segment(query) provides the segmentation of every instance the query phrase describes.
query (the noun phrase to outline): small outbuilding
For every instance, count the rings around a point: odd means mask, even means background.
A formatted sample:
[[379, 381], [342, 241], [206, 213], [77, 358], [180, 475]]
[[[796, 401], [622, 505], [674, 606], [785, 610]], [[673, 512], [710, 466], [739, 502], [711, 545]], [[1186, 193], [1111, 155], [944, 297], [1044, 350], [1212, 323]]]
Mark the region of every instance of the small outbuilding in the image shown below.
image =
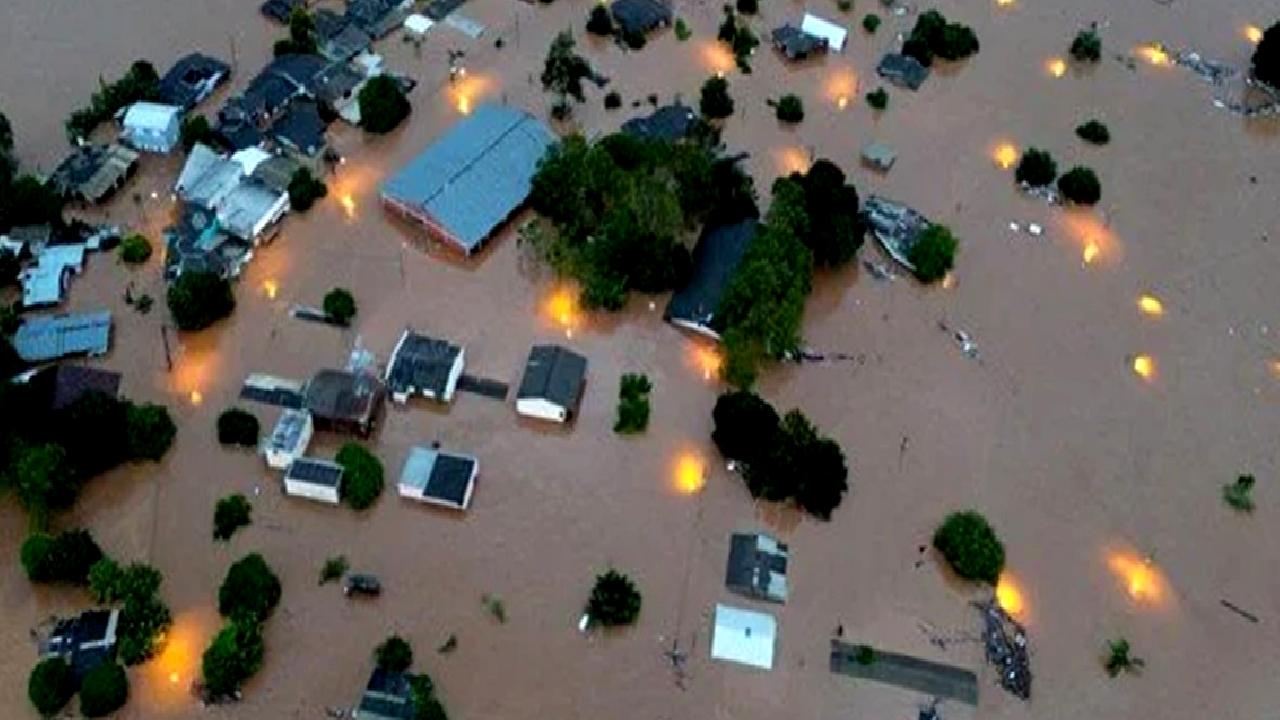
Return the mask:
[[715, 607], [713, 633], [710, 652], [712, 659], [734, 662], [766, 670], [772, 670], [776, 638], [776, 619], [770, 614], [741, 609], [718, 603]]
[[316, 429], [353, 433], [367, 438], [375, 428], [386, 390], [380, 379], [368, 373], [326, 369], [318, 372], [308, 383], [304, 391], [304, 406], [312, 415]]
[[287, 495], [295, 497], [302, 497], [331, 504], [338, 504], [340, 500], [341, 487], [344, 471], [344, 467], [332, 461], [303, 457], [294, 461], [289, 465], [284, 478], [284, 488]]
[[50, 633], [40, 644], [40, 657], [45, 658], [60, 657], [70, 665], [73, 675], [79, 680], [95, 667], [114, 656], [117, 640], [120, 611], [116, 609], [97, 609], [84, 612], [73, 618], [58, 620]]
[[465, 349], [448, 342], [405, 329], [391, 354], [384, 379], [392, 399], [398, 403], [404, 404], [415, 394], [429, 399], [447, 403], [452, 401], [465, 361]]
[[81, 365], [58, 364], [42, 368], [24, 381], [33, 393], [36, 406], [56, 412], [65, 408], [89, 393], [101, 393], [111, 398], [117, 397], [122, 377], [119, 373]]
[[398, 486], [399, 494], [405, 498], [459, 510], [467, 510], [473, 494], [478, 473], [478, 460], [473, 456], [414, 446], [410, 451], [402, 471]]
[[843, 26], [806, 12], [802, 19], [800, 30], [806, 34], [823, 39], [830, 50], [839, 53], [843, 52], [847, 36], [847, 30]]
[[624, 122], [620, 128], [623, 133], [642, 139], [674, 143], [684, 139], [692, 132], [697, 123], [698, 115], [692, 108], [679, 102], [659, 108], [648, 116], [632, 118]]
[[896, 160], [896, 152], [889, 146], [883, 143], [873, 141], [863, 145], [860, 152], [862, 161], [865, 165], [882, 172], [889, 172]]
[[181, 107], [148, 102], [137, 102], [126, 110], [122, 123], [122, 139], [137, 150], [163, 154], [170, 152], [180, 139]]
[[876, 68], [877, 74], [897, 86], [916, 91], [925, 81], [931, 71], [913, 57], [899, 53], [889, 53], [882, 57]]
[[405, 673], [390, 672], [376, 666], [368, 681], [365, 689], [356, 707], [352, 709], [352, 717], [358, 720], [412, 720], [417, 717], [412, 686], [412, 675]]
[[772, 43], [775, 49], [791, 61], [800, 61], [824, 52], [828, 49], [828, 40], [824, 37], [810, 34], [791, 24], [787, 24], [773, 30], [771, 34]]
[[672, 25], [674, 17], [671, 7], [660, 0], [615, 0], [609, 8], [624, 37], [629, 35], [642, 36], [654, 30]]
[[280, 416], [271, 434], [263, 445], [262, 450], [268, 466], [274, 469], [285, 470], [294, 462], [304, 456], [313, 434], [313, 424], [310, 414], [304, 410], [285, 409]]
[[751, 598], [784, 604], [788, 595], [786, 575], [789, 556], [788, 546], [763, 533], [736, 533], [731, 536], [731, 542], [726, 571], [726, 586], [729, 590]]
[[585, 385], [586, 378], [587, 358], [559, 345], [538, 345], [531, 349], [517, 395], [516, 409], [518, 414], [528, 417], [562, 423], [571, 419], [577, 412]]
[[421, 14], [414, 13], [409, 15], [404, 21], [403, 26], [406, 32], [415, 37], [422, 37], [435, 24], [433, 20]]
[[106, 354], [109, 348], [112, 320], [110, 311], [33, 317], [22, 322], [12, 337], [12, 345], [21, 359], [29, 363], [44, 362], [75, 355], [101, 356]]
[[134, 150], [118, 143], [108, 145], [86, 145], [76, 149], [58, 165], [49, 178], [50, 185], [64, 198], [77, 198], [90, 203], [97, 203], [107, 198], [126, 183], [135, 171], [140, 155]]

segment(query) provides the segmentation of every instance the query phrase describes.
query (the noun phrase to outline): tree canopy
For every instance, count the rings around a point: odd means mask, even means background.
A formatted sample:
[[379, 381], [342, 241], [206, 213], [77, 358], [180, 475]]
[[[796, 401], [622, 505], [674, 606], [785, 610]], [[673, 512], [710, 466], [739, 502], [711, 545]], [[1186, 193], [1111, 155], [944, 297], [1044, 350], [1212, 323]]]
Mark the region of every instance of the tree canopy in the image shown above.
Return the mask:
[[606, 5], [602, 4], [595, 4], [589, 14], [585, 29], [590, 33], [603, 37], [608, 37], [613, 35], [615, 29], [611, 13]]
[[127, 451], [131, 459], [158, 462], [167, 451], [176, 435], [176, 428], [165, 406], [153, 404], [134, 405], [129, 403], [126, 410], [126, 428]]
[[85, 675], [80, 688], [80, 708], [83, 715], [90, 718], [102, 717], [111, 714], [125, 705], [129, 695], [129, 683], [123, 667], [114, 661], [109, 660], [96, 666]]
[[786, 94], [777, 101], [775, 109], [775, 115], [779, 121], [788, 124], [796, 124], [802, 122], [804, 117], [803, 103], [799, 97], [793, 94]]
[[922, 232], [916, 243], [908, 250], [908, 260], [914, 267], [914, 276], [923, 283], [931, 283], [942, 279], [953, 268], [955, 254], [958, 247], [958, 241], [946, 225], [932, 224]]
[[146, 60], [136, 60], [121, 78], [113, 83], [100, 83], [99, 90], [92, 95], [89, 107], [74, 111], [67, 120], [65, 126], [68, 139], [72, 144], [81, 139], [86, 139], [100, 123], [110, 119], [121, 109], [136, 102], [155, 100], [159, 95], [159, 77], [153, 65]]
[[642, 605], [642, 598], [632, 579], [612, 568], [597, 577], [588, 602], [587, 613], [592, 621], [608, 627], [633, 624], [638, 616]]
[[713, 423], [712, 440], [725, 458], [747, 463], [758, 459], [762, 453], [775, 440], [780, 420], [778, 414], [770, 404], [752, 392], [740, 390], [723, 394], [717, 399], [713, 411]]
[[1069, 52], [1074, 59], [1081, 62], [1098, 62], [1101, 58], [1101, 49], [1102, 45], [1100, 36], [1094, 30], [1081, 30], [1075, 37], [1070, 45]]
[[1079, 205], [1095, 205], [1101, 198], [1101, 185], [1094, 171], [1086, 167], [1076, 165], [1058, 179], [1058, 190], [1066, 200]]
[[1033, 147], [1024, 152], [1015, 170], [1015, 180], [1020, 183], [1025, 183], [1033, 187], [1046, 186], [1052, 183], [1057, 176], [1057, 165], [1049, 152]]
[[251, 524], [251, 517], [252, 507], [244, 494], [236, 493], [220, 499], [215, 506], [213, 536], [215, 540], [228, 541], [237, 529]]
[[248, 619], [233, 621], [223, 627], [202, 656], [202, 675], [207, 693], [215, 698], [233, 695], [244, 681], [251, 677], [260, 669], [265, 652], [261, 623]]
[[1075, 133], [1078, 137], [1086, 142], [1096, 145], [1104, 145], [1108, 143], [1110, 139], [1110, 135], [1108, 127], [1101, 122], [1095, 119], [1091, 119], [1075, 128]]
[[220, 614], [235, 621], [264, 622], [278, 604], [282, 592], [280, 582], [261, 554], [252, 552], [231, 565], [219, 590], [218, 601]]
[[411, 106], [397, 80], [389, 75], [379, 75], [369, 80], [360, 91], [357, 98], [360, 112], [360, 126], [368, 132], [375, 134], [386, 134], [395, 129], [410, 114]]
[[357, 306], [354, 297], [350, 291], [344, 288], [334, 288], [327, 292], [323, 299], [323, 309], [326, 315], [333, 321], [342, 326], [348, 325], [357, 312]]
[[650, 414], [649, 394], [653, 386], [646, 375], [628, 373], [623, 375], [621, 379], [617, 417], [614, 427], [615, 432], [626, 434], [640, 432], [647, 428]]
[[378, 458], [358, 443], [348, 442], [341, 447], [335, 458], [335, 462], [344, 467], [344, 471], [341, 491], [343, 500], [354, 509], [363, 510], [371, 506], [382, 493], [384, 482], [384, 472], [382, 464]]
[[913, 57], [926, 67], [930, 67], [935, 56], [950, 61], [954, 61], [966, 58], [978, 52], [980, 47], [978, 39], [972, 29], [960, 23], [950, 22], [938, 10], [930, 10], [920, 14], [912, 31], [903, 43], [902, 50], [903, 54]]
[[731, 116], [734, 111], [734, 102], [728, 91], [728, 81], [722, 77], [712, 77], [705, 81], [701, 89], [699, 107], [701, 114], [708, 119], [722, 119]]
[[311, 208], [317, 200], [324, 198], [327, 194], [327, 187], [322, 181], [315, 177], [307, 167], [300, 167], [292, 175], [287, 187], [289, 195], [291, 209], [300, 212], [305, 212]]
[[933, 538], [933, 545], [943, 556], [959, 577], [995, 585], [1005, 562], [1004, 547], [985, 518], [974, 510], [951, 513], [937, 529]]
[[1257, 45], [1252, 58], [1252, 64], [1253, 76], [1258, 80], [1274, 88], [1280, 88], [1280, 21], [1277, 21], [1265, 31], [1262, 38]]
[[216, 135], [208, 119], [202, 114], [194, 112], [183, 117], [180, 127], [180, 137], [183, 148], [189, 151], [197, 144], [211, 145], [216, 143]]
[[253, 414], [238, 408], [230, 408], [219, 414], [217, 421], [217, 435], [219, 443], [225, 445], [238, 445], [248, 448], [257, 447], [260, 429], [258, 420]]
[[815, 265], [825, 267], [838, 267], [852, 260], [864, 242], [865, 228], [859, 209], [859, 197], [855, 187], [846, 181], [846, 176], [838, 166], [826, 159], [818, 159], [806, 173], [793, 173], [788, 180], [798, 183], [803, 194], [803, 207], [808, 220], [805, 233], [800, 237], [812, 253]]
[[413, 664], [413, 652], [409, 643], [398, 635], [392, 635], [385, 639], [375, 650], [374, 657], [379, 668], [392, 673], [401, 673], [407, 671]]
[[36, 533], [28, 537], [21, 547], [20, 555], [23, 566], [30, 581], [38, 583], [63, 583], [75, 585], [88, 585], [91, 567], [104, 557], [102, 551], [86, 529], [65, 530], [56, 536], [43, 533]]
[[567, 99], [571, 97], [579, 103], [585, 100], [582, 81], [590, 76], [592, 72], [589, 62], [574, 52], [576, 45], [571, 32], [565, 30], [556, 35], [549, 48], [540, 78], [544, 91], [555, 94], [557, 99], [552, 109], [552, 116], [558, 119], [566, 119], [572, 112], [572, 108]]
[[33, 668], [28, 681], [28, 698], [41, 716], [48, 717], [56, 715], [64, 708], [76, 691], [76, 681], [70, 667], [63, 658], [56, 656], [43, 659]]
[[167, 293], [168, 306], [175, 325], [182, 331], [199, 331], [230, 315], [234, 310], [236, 304], [230, 283], [213, 272], [189, 271], [181, 274], [169, 287]]
[[125, 264], [135, 265], [144, 263], [151, 257], [153, 250], [150, 242], [143, 234], [133, 233], [124, 238], [121, 242], [119, 252], [120, 258]]

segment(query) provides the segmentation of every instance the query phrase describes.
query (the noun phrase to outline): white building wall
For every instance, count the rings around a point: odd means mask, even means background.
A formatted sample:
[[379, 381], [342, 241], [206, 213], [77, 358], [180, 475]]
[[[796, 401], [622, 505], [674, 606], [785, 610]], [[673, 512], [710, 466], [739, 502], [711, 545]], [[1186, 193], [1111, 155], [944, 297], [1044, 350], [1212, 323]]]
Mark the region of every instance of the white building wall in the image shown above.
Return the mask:
[[568, 413], [566, 408], [541, 398], [529, 398], [525, 399], [518, 399], [516, 405], [517, 413], [524, 416], [561, 423], [566, 422]]
[[306, 498], [335, 505], [339, 503], [339, 495], [338, 488], [320, 485], [286, 478], [285, 483], [285, 491], [287, 495]]
[[455, 393], [457, 384], [464, 369], [465, 361], [465, 348], [460, 348], [458, 355], [455, 360], [446, 383], [442, 400], [445, 402], [451, 402]]

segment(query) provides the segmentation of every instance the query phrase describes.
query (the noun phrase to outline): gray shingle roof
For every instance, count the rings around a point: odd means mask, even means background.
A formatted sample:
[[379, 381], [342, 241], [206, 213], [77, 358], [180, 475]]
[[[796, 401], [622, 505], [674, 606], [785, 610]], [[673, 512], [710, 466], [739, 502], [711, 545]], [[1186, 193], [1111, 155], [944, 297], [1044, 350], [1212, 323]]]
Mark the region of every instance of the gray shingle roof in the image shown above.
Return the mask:
[[110, 311], [37, 317], [26, 320], [13, 336], [12, 343], [19, 356], [26, 362], [40, 362], [78, 354], [101, 355], [108, 352], [112, 322]]
[[929, 68], [924, 67], [919, 61], [912, 57], [898, 53], [890, 53], [883, 56], [876, 68], [878, 74], [898, 86], [913, 90], [917, 90], [927, 78], [930, 72]]
[[339, 464], [329, 461], [313, 458], [299, 458], [291, 463], [286, 473], [286, 480], [296, 480], [311, 484], [337, 488], [340, 484], [344, 473], [344, 468]]
[[558, 345], [538, 345], [531, 349], [517, 396], [518, 399], [544, 399], [572, 411], [576, 410], [585, 381], [587, 362], [585, 357]]
[[537, 164], [555, 139], [551, 132], [542, 122], [522, 111], [487, 103], [477, 108], [473, 114], [460, 121], [383, 185], [382, 196], [416, 210], [425, 211], [460, 241], [467, 252], [473, 251], [526, 200]]
[[789, 555], [789, 548], [766, 534], [732, 534], [726, 572], [726, 588], [749, 597], [777, 602], [785, 602], [787, 595], [786, 573]]

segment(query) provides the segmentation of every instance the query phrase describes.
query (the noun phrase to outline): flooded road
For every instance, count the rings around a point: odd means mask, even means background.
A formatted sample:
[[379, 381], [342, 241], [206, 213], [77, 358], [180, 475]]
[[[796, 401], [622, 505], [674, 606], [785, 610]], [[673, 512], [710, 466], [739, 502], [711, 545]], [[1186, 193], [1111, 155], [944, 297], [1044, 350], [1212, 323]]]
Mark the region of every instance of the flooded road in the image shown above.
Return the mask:
[[[181, 431], [164, 463], [120, 470], [93, 482], [61, 526], [90, 526], [110, 555], [156, 564], [176, 619], [174, 650], [132, 674], [133, 697], [117, 718], [314, 718], [358, 699], [377, 643], [394, 631], [409, 638], [453, 716], [470, 720], [541, 718], [913, 718], [921, 696], [829, 673], [826, 642], [839, 624], [847, 639], [978, 670], [981, 690], [978, 710], [945, 704], [946, 717], [1047, 718], [1259, 718], [1275, 712], [1279, 601], [1275, 428], [1280, 427], [1280, 292], [1280, 122], [1236, 120], [1211, 106], [1212, 88], [1179, 67], [1120, 63], [1114, 56], [1157, 41], [1242, 65], [1253, 50], [1242, 29], [1278, 20], [1274, 3], [1040, 2], [937, 4], [977, 32], [983, 48], [971, 61], [938, 71], [916, 95], [891, 88], [889, 110], [875, 115], [864, 103], [878, 57], [915, 19], [889, 16], [874, 37], [852, 29], [845, 54], [789, 68], [761, 47], [748, 77], [730, 69], [713, 44], [719, 3], [677, 3], [694, 36], [683, 44], [667, 31], [633, 54], [581, 33], [589, 2], [560, 0], [548, 6], [477, 0], [461, 11], [490, 29], [476, 41], [440, 25], [417, 51], [394, 34], [379, 44], [389, 67], [420, 80], [407, 127], [378, 140], [335, 125], [332, 141], [348, 161], [330, 181], [330, 195], [306, 216], [291, 216], [238, 282], [236, 315], [207, 332], [177, 339], [169, 371], [161, 338], [162, 307], [140, 316], [122, 303], [126, 283], [163, 299], [159, 254], [136, 271], [97, 255], [73, 285], [67, 309], [112, 308], [117, 322], [112, 353], [98, 364], [124, 373], [123, 394], [169, 404]], [[695, 344], [660, 320], [665, 297], [636, 297], [620, 316], [576, 318], [571, 340], [544, 307], [555, 283], [526, 260], [509, 229], [477, 260], [460, 264], [426, 254], [376, 204], [377, 186], [478, 101], [506, 102], [543, 114], [549, 102], [534, 85], [550, 36], [566, 26], [624, 100], [624, 111], [606, 112], [594, 87], [575, 119], [588, 134], [614, 130], [650, 92], [694, 102], [703, 79], [723, 68], [738, 108], [724, 131], [729, 148], [745, 150], [759, 189], [818, 155], [838, 162], [860, 190], [905, 201], [953, 229], [962, 242], [951, 289], [878, 282], [859, 269], [819, 274], [805, 314], [805, 343], [855, 360], [772, 368], [759, 389], [779, 408], [799, 407], [844, 446], [852, 490], [829, 524], [754, 502], [709, 444], [710, 411], [719, 388], [705, 379]], [[569, 430], [546, 430], [516, 419], [512, 406], [461, 393], [449, 409], [393, 406], [372, 446], [393, 483], [411, 446], [435, 441], [480, 457], [481, 476], [470, 512], [459, 516], [400, 500], [392, 487], [364, 514], [284, 497], [258, 456], [217, 446], [213, 425], [251, 371], [305, 379], [318, 367], [341, 366], [357, 341], [384, 360], [405, 326], [465, 345], [469, 373], [515, 382], [530, 343], [560, 340], [589, 356], [589, 383], [581, 415]], [[237, 57], [232, 91], [245, 86], [281, 34], [247, 1], [7, 0], [0, 29], [0, 106], [12, 121], [22, 161], [48, 171], [66, 149], [61, 120], [97, 86], [145, 56], [161, 70], [188, 50]], [[980, 508], [1002, 535], [1032, 641], [1032, 703], [1005, 696], [980, 658], [973, 590], [949, 580], [921, 546], [947, 511]], [[747, 606], [722, 587], [729, 532], [763, 528], [792, 545], [791, 600], [781, 608], [774, 670], [768, 674], [708, 660], [710, 610], [717, 601]], [[219, 621], [213, 599], [228, 564], [249, 551], [262, 551], [285, 585], [282, 605], [267, 627], [267, 660], [238, 705], [203, 710], [184, 692]], [[83, 593], [32, 588], [13, 561], [0, 577], [0, 636], [13, 650], [0, 659], [0, 717], [35, 717], [21, 691], [35, 658], [27, 631], [48, 615], [84, 604]], [[1104, 195], [1095, 211], [1065, 211], [1019, 195], [991, 155], [1001, 143], [1050, 149], [1063, 169], [1079, 162], [1097, 169]], [[583, 638], [575, 628], [594, 574], [611, 565], [632, 574], [645, 596], [635, 628]], [[103, 214], [146, 227], [157, 242], [178, 163], [153, 160]], [[620, 374], [639, 370], [654, 381], [650, 430], [628, 438], [611, 433]], [[316, 580], [325, 557], [338, 554], [383, 579], [383, 597], [354, 604]], [[293, 303], [315, 305], [332, 286], [351, 288], [360, 310], [350, 331], [290, 318]], [[1104, 62], [1055, 77], [1045, 67], [1089, 21], [1103, 23]], [[250, 496], [255, 522], [224, 545], [211, 542], [212, 505], [232, 491]], [[1109, 680], [1100, 667], [1106, 641], [1122, 635], [1147, 662], [1142, 676]], [[1221, 503], [1220, 487], [1246, 471], [1260, 478], [1254, 516], [1236, 516]], [[857, 166], [858, 147], [872, 138], [895, 146], [900, 158], [887, 176]], [[16, 559], [26, 521], [10, 501], [0, 506], [1, 554]], [[685, 494], [675, 475], [679, 456], [702, 457], [710, 475], [700, 494]], [[806, 121], [782, 128], [765, 102], [788, 91], [803, 97]], [[759, 35], [802, 14], [801, 3], [774, 2], [752, 24]], [[1079, 142], [1072, 128], [1092, 116], [1107, 122], [1113, 142], [1099, 149]], [[675, 639], [691, 656], [683, 690], [663, 655]], [[447, 87], [447, 50], [467, 50], [468, 79]], [[871, 0], [846, 16], [822, 1], [809, 8], [855, 28]], [[940, 324], [969, 333], [981, 360], [967, 358]], [[502, 597], [509, 619], [498, 625], [480, 604], [485, 593]], [[1223, 609], [1224, 597], [1263, 618], [1256, 626]], [[1043, 237], [1009, 231], [1009, 222], [1043, 224]], [[312, 454], [332, 455], [342, 438], [322, 436]], [[1147, 380], [1131, 371], [1137, 354], [1153, 360]], [[1143, 314], [1142, 294], [1161, 300], [1162, 316]], [[459, 648], [446, 656], [432, 651], [453, 633]], [[275, 411], [247, 405], [270, 428]], [[201, 108], [212, 116], [226, 89]]]

